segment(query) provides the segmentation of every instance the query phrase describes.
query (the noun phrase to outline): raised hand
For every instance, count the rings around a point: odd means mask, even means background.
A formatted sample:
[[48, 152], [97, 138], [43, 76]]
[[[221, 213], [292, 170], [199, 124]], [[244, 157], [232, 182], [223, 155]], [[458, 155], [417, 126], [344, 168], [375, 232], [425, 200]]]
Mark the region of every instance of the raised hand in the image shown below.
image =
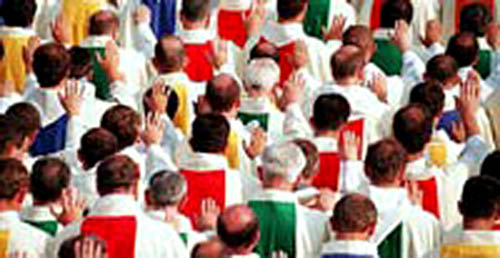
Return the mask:
[[465, 130], [468, 137], [479, 134], [480, 132], [475, 116], [476, 112], [479, 107], [480, 103], [480, 75], [474, 71], [470, 71], [465, 82], [461, 85], [459, 98], [456, 99], [456, 107], [459, 112], [464, 123]]
[[219, 39], [215, 41], [214, 54], [214, 58], [213, 63], [216, 68], [219, 69], [225, 64], [227, 63], [228, 57], [227, 52], [228, 54], [228, 42], [225, 40]]
[[264, 150], [267, 144], [267, 135], [265, 131], [260, 127], [257, 127], [251, 130], [251, 140], [250, 145], [247, 145], [244, 141], [244, 148], [248, 156], [252, 159], [253, 159], [263, 153]]
[[376, 74], [373, 80], [371, 87], [371, 89], [377, 97], [381, 102], [387, 102], [387, 96], [388, 92], [387, 87], [387, 81], [384, 75], [380, 74]]
[[63, 13], [61, 12], [57, 17], [55, 21], [51, 26], [51, 30], [53, 39], [58, 42], [62, 44], [67, 43], [70, 41], [70, 37], [69, 26]]
[[[61, 197], [60, 206], [52, 205], [50, 209], [52, 213], [62, 225], [67, 225], [81, 218], [82, 218], [83, 212], [86, 206], [85, 201], [79, 198], [77, 191], [73, 188], [64, 189]], [[60, 210], [60, 212], [57, 211]]]
[[492, 24], [488, 26], [486, 34], [486, 38], [489, 45], [495, 50], [499, 50], [500, 48], [500, 25], [494, 24]]
[[426, 33], [425, 38], [420, 37], [420, 40], [423, 45], [428, 48], [429, 47], [436, 43], [440, 42], [441, 38], [441, 34], [442, 28], [440, 21], [436, 19], [432, 20], [429, 20], [426, 25]]
[[101, 67], [105, 72], [108, 78], [111, 82], [118, 81], [124, 81], [124, 76], [118, 70], [120, 62], [120, 58], [119, 54], [118, 47], [114, 41], [111, 40], [106, 43], [105, 50], [105, 56], [103, 57], [98, 53], [96, 53], [96, 58]]
[[64, 87], [63, 91], [58, 93], [58, 96], [61, 104], [69, 116], [78, 116], [81, 112], [82, 105], [83, 99], [83, 89], [77, 81], [72, 80], [68, 80]]
[[108, 257], [105, 244], [103, 241], [97, 240], [97, 238], [92, 236], [85, 236], [75, 242], [74, 248], [74, 252], [75, 258], [106, 258]]
[[409, 37], [409, 25], [403, 20], [398, 20], [396, 23], [395, 27], [395, 31], [393, 35], [391, 37], [392, 42], [400, 49], [400, 51], [404, 53], [410, 49], [411, 45]]
[[142, 139], [144, 143], [148, 146], [149, 146], [160, 143], [163, 137], [165, 129], [165, 125], [163, 121], [162, 122], [160, 113], [155, 112], [155, 113], [151, 112], [148, 116], [146, 120], [146, 127], [142, 134]]
[[263, 0], [253, 0], [250, 13], [247, 17], [245, 14], [241, 14], [244, 16], [243, 19], [245, 22], [245, 26], [247, 33], [248, 36], [254, 36], [259, 34], [260, 30], [265, 23], [266, 13], [265, 5], [265, 1]]
[[423, 192], [419, 187], [417, 183], [418, 182], [411, 181], [407, 181], [405, 185], [406, 190], [407, 188], [408, 198], [412, 204], [418, 206], [423, 207]]
[[282, 110], [286, 110], [289, 105], [300, 102], [302, 97], [304, 93], [305, 85], [305, 80], [298, 74], [295, 71], [284, 84], [283, 87], [283, 92], [279, 102], [279, 105]]
[[326, 41], [331, 40], [342, 40], [343, 36], [343, 31], [346, 21], [346, 17], [345, 17], [341, 15], [336, 15], [338, 16], [334, 16], [330, 30], [324, 27], [321, 28], [323, 36]]
[[134, 11], [133, 15], [133, 19], [135, 24], [138, 25], [143, 23], [148, 24], [150, 23], [151, 19], [151, 12], [149, 8], [145, 5], [141, 5]]
[[164, 85], [166, 84], [161, 80], [157, 80], [154, 84], [152, 88], [152, 94], [146, 101], [148, 106], [152, 113], [153, 112], [163, 114], [167, 111], [166, 110], [168, 104], [168, 100], [170, 93], [169, 87]]
[[197, 226], [202, 230], [214, 230], [216, 227], [217, 223], [217, 219], [221, 211], [214, 200], [212, 199], [204, 199], [206, 200], [202, 200], [201, 207], [201, 215], [197, 217], [196, 222]]
[[33, 72], [33, 67], [34, 53], [36, 50], [40, 45], [40, 37], [38, 36], [33, 36], [29, 38], [28, 43], [23, 49], [22, 53], [23, 57], [23, 62], [24, 60], [26, 74], [29, 74]]
[[343, 135], [343, 144], [339, 146], [340, 153], [343, 160], [348, 160], [352, 161], [359, 160], [359, 154], [358, 156], [361, 146], [361, 141], [360, 137], [357, 137], [355, 133], [350, 131], [346, 131]]

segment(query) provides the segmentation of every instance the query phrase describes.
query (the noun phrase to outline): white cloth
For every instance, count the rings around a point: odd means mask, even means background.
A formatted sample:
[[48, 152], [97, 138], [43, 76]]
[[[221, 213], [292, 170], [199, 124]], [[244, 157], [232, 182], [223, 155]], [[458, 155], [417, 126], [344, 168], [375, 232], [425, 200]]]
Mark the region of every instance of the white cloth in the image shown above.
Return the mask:
[[239, 112], [249, 114], [268, 114], [268, 125], [267, 132], [268, 146], [274, 142], [278, 142], [283, 140], [283, 127], [285, 115], [279, 110], [276, 107], [267, 97], [260, 97], [258, 98], [245, 98], [241, 100], [241, 104]]
[[[24, 209], [20, 214], [21, 218], [23, 221], [34, 222], [46, 222], [50, 221], [57, 222], [57, 219], [52, 213], [49, 206], [29, 206]], [[58, 233], [62, 231], [63, 227], [64, 226], [58, 223], [57, 230]]]
[[[494, 92], [494, 88], [489, 85], [482, 79], [481, 78], [480, 85], [480, 94], [481, 102], [484, 103], [488, 100], [489, 96]], [[464, 82], [467, 81], [468, 73], [473, 70], [473, 68], [469, 66], [470, 67], [463, 67], [459, 69], [458, 74], [463, 83]]]
[[344, 31], [348, 29], [349, 27], [357, 24], [357, 21], [356, 12], [352, 5], [345, 0], [333, 0], [335, 1], [330, 1], [329, 12], [327, 27], [329, 29], [331, 28], [334, 17], [339, 16], [343, 16], [345, 19], [345, 24], [343, 29]]
[[[136, 220], [137, 224], [135, 242], [135, 257], [139, 258], [154, 257], [165, 257], [169, 258], [188, 257], [187, 251], [177, 233], [168, 225], [152, 219], [143, 212], [139, 207], [138, 203], [134, 201], [132, 195], [112, 194], [100, 198], [91, 209], [88, 217], [99, 216], [134, 216]], [[62, 243], [66, 240], [80, 234], [82, 225], [85, 219], [74, 222], [67, 226], [61, 233], [56, 236], [52, 248], [47, 253], [47, 257], [51, 257], [56, 258]]]
[[21, 221], [17, 212], [13, 211], [0, 212], [0, 232], [5, 231], [9, 232], [8, 250], [11, 252], [27, 252], [30, 257], [43, 257], [47, 247], [48, 243], [51, 239], [49, 235], [40, 230]]
[[322, 254], [326, 256], [331, 255], [338, 255], [349, 256], [351, 255], [355, 257], [361, 256], [362, 257], [366, 257], [377, 258], [379, 257], [377, 247], [375, 244], [367, 241], [357, 241], [333, 240], [323, 245]]
[[8, 96], [0, 97], [0, 113], [5, 113], [9, 107], [15, 104], [19, 103], [23, 101], [22, 97], [18, 94], [17, 93], [13, 93]]
[[452, 245], [456, 244], [460, 245], [477, 246], [496, 246], [500, 245], [500, 232], [496, 230], [464, 230], [462, 224], [458, 224], [450, 231], [445, 233], [443, 237], [443, 245]]

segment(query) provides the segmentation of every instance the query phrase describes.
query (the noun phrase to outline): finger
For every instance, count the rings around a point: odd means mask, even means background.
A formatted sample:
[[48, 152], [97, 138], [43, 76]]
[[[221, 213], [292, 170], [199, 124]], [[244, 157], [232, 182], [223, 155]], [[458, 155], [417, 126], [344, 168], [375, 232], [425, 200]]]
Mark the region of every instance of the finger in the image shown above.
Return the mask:
[[85, 237], [83, 241], [82, 254], [85, 257], [89, 257], [90, 253], [91, 255], [91, 249], [90, 251], [91, 247], [91, 242], [89, 241], [91, 241], [89, 237]]
[[82, 258], [81, 241], [79, 240], [75, 242], [74, 249], [75, 258]]

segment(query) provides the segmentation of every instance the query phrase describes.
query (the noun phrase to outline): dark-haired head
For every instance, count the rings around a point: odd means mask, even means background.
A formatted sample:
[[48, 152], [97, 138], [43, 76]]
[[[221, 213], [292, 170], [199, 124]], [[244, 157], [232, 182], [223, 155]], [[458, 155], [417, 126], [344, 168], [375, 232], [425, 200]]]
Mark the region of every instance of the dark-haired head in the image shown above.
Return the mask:
[[69, 186], [71, 175], [70, 169], [62, 160], [55, 158], [44, 158], [39, 160], [33, 165], [32, 172], [30, 176], [30, 190], [33, 196], [34, 203], [40, 205], [44, 205], [58, 201], [59, 201], [62, 196], [63, 190]]
[[198, 116], [194, 121], [192, 125], [192, 137], [190, 141], [190, 145], [195, 152], [216, 153], [223, 153], [225, 150], [228, 143], [228, 139], [230, 130], [230, 127], [228, 122], [224, 116], [215, 114], [207, 114]]
[[432, 120], [428, 110], [420, 104], [411, 104], [399, 110], [394, 117], [393, 124], [393, 133], [395, 137], [404, 148], [408, 154], [417, 154], [422, 152], [425, 148], [426, 144], [430, 142], [432, 133]]

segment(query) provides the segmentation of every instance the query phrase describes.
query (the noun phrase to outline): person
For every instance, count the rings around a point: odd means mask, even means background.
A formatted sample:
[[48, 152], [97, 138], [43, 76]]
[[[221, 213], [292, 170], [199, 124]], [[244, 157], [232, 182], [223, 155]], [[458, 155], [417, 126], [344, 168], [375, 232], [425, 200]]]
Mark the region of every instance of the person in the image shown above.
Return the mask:
[[[470, 255], [488, 257], [498, 256], [500, 250], [498, 249], [499, 241], [498, 231], [493, 230], [499, 218], [498, 209], [500, 202], [500, 196], [498, 191], [500, 184], [498, 180], [485, 176], [476, 176], [469, 178], [464, 186], [461, 200], [458, 204], [460, 211], [463, 216], [463, 222], [445, 235], [441, 251], [441, 257], [447, 258], [450, 257], [466, 257]], [[479, 196], [478, 191], [481, 193]]]
[[54, 158], [44, 158], [38, 160], [33, 166], [32, 172], [30, 176], [30, 191], [33, 198], [33, 205], [28, 207], [23, 211], [22, 218], [26, 223], [38, 228], [53, 237], [59, 232], [62, 231], [63, 225], [58, 222], [65, 219], [64, 223], [69, 224], [74, 218], [67, 217], [55, 217], [52, 211], [55, 206], [63, 207], [58, 205], [63, 199], [63, 195], [68, 195], [69, 188], [71, 177], [71, 172], [68, 166], [61, 160]]
[[196, 244], [207, 240], [206, 236], [194, 230], [190, 220], [179, 212], [179, 207], [185, 202], [187, 193], [188, 192], [186, 178], [177, 172], [165, 171], [159, 171], [152, 176], [149, 182], [149, 186], [145, 194], [147, 207], [147, 213], [153, 218], [171, 225], [180, 236], [190, 253]]
[[29, 190], [29, 179], [27, 170], [20, 161], [13, 159], [2, 159], [0, 162], [0, 183], [2, 186], [0, 192], [0, 233], [2, 241], [2, 245], [11, 252], [24, 252], [37, 257], [43, 257], [48, 243], [53, 238], [44, 232], [32, 226], [21, 221], [19, 216], [19, 212], [22, 208], [22, 204]]
[[28, 149], [27, 146], [28, 141], [26, 136], [23, 133], [21, 125], [19, 121], [10, 117], [6, 115], [0, 115], [0, 152], [0, 156], [4, 158], [12, 158], [24, 163], [31, 163], [31, 160], [26, 153]]
[[285, 255], [289, 257], [316, 257], [320, 255], [322, 243], [328, 240], [327, 216], [323, 212], [310, 210], [300, 205], [296, 196], [293, 192], [294, 187], [301, 172], [306, 164], [306, 160], [300, 148], [292, 142], [282, 142], [267, 147], [262, 155], [263, 167], [263, 181], [264, 190], [250, 199], [248, 203], [258, 218], [261, 238], [255, 250], [259, 255], [269, 257], [273, 255]]
[[500, 159], [500, 151], [496, 150], [488, 154], [488, 155], [484, 160], [481, 165], [480, 174], [482, 176], [491, 176], [489, 177], [500, 179], [498, 174], [496, 171], [495, 166], [496, 162]]
[[3, 1], [0, 11], [4, 20], [4, 25], [0, 27], [0, 39], [3, 43], [5, 48], [5, 55], [0, 62], [2, 68], [0, 72], [0, 81], [12, 84], [17, 92], [21, 94], [23, 93], [25, 86], [25, 65], [23, 61], [23, 47], [26, 47], [31, 37], [36, 36], [36, 33], [30, 29], [33, 22], [35, 13], [37, 9], [37, 4], [35, 0], [26, 0], [21, 2], [14, 0]]
[[193, 258], [218, 258], [222, 256], [223, 254], [223, 244], [218, 240], [210, 240], [197, 244], [193, 250], [191, 256]]
[[376, 245], [369, 241], [375, 231], [375, 226], [377, 222], [377, 211], [373, 202], [367, 197], [360, 194], [348, 194], [341, 199], [335, 206], [333, 211], [333, 215], [330, 219], [331, 228], [335, 231], [335, 240], [329, 242], [324, 244], [321, 257], [326, 258], [338, 255], [351, 256], [378, 257], [378, 253]]
[[309, 4], [304, 22], [304, 28], [305, 32], [309, 35], [317, 38], [322, 40], [323, 32], [331, 28], [334, 17], [343, 17], [344, 21], [343, 27], [343, 31], [356, 24], [357, 20], [357, 15], [355, 10], [352, 6], [350, 2], [342, 0], [336, 1], [310, 1]]
[[257, 8], [253, 6], [251, 6], [259, 3], [249, 0], [224, 0], [219, 2], [219, 9], [217, 15], [217, 28], [218, 36], [223, 39], [234, 42], [235, 45], [243, 49], [245, 46], [248, 35], [247, 36], [246, 24], [248, 21], [244, 18], [249, 15], [251, 11], [251, 8]]
[[427, 256], [434, 257], [438, 255], [441, 237], [441, 231], [440, 224], [436, 218], [429, 213], [424, 211], [410, 201], [409, 196], [418, 204], [419, 200], [418, 194], [414, 192], [409, 193], [404, 187], [403, 183], [405, 179], [404, 172], [406, 153], [403, 147], [396, 141], [392, 139], [384, 139], [369, 146], [365, 162], [365, 172], [370, 181], [370, 184], [366, 194], [374, 203], [377, 210], [378, 217], [373, 240], [377, 244], [379, 255], [382, 257], [389, 255], [405, 255], [419, 257]]
[[[131, 159], [122, 155], [116, 155], [108, 158], [99, 164], [97, 171], [97, 187], [100, 197], [90, 210], [88, 216], [67, 226], [54, 240], [53, 248], [47, 251], [47, 257], [56, 257], [62, 244], [66, 240], [81, 234], [85, 235], [94, 234], [106, 241], [108, 254], [111, 256], [120, 255], [140, 257], [188, 257], [187, 252], [179, 236], [170, 226], [150, 218], [140, 210], [137, 200], [139, 192], [139, 166]], [[130, 236], [126, 238], [119, 237], [124, 235]]]
[[[13, 81], [5, 81], [1, 83], [0, 84], [0, 111], [1, 113], [5, 113], [5, 112], [9, 106], [13, 105], [22, 101], [23, 100], [20, 94], [16, 92]], [[0, 62], [4, 59], [6, 54], [5, 51], [5, 47], [3, 41], [0, 41]]]
[[252, 258], [261, 257], [254, 253], [253, 252], [255, 247], [260, 240], [259, 221], [257, 217], [254, 213], [251, 208], [245, 205], [236, 205], [229, 207], [221, 213], [217, 220], [217, 234], [224, 247], [224, 257], [243, 257]]

